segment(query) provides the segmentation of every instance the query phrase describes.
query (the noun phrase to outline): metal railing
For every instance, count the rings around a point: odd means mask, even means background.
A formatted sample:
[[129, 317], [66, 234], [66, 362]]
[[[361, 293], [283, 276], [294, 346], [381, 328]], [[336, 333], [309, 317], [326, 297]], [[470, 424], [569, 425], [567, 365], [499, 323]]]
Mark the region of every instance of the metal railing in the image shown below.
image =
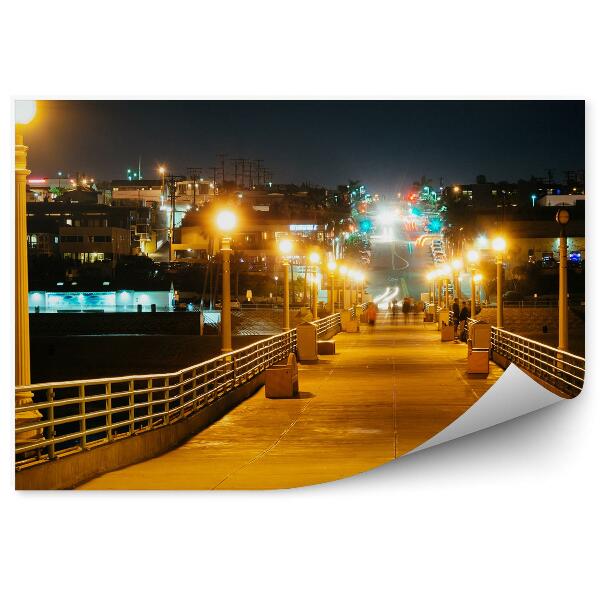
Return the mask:
[[581, 357], [505, 330], [492, 326], [491, 331], [491, 349], [495, 352], [513, 363], [573, 397], [579, 393], [583, 387], [585, 372], [585, 359]]
[[328, 316], [317, 320], [312, 322], [317, 326], [317, 337], [321, 337], [331, 330], [338, 327], [341, 328], [341, 320], [340, 313], [334, 313]]
[[[43, 383], [17, 387], [17, 392], [31, 392], [33, 404], [15, 407], [16, 417], [33, 409], [41, 412], [41, 419], [15, 427], [16, 434], [21, 441], [29, 436], [31, 440], [15, 445], [16, 469], [23, 469], [42, 460], [51, 460], [63, 455], [88, 449], [165, 426], [193, 415], [225, 394], [250, 380], [274, 364], [286, 359], [288, 355], [296, 350], [296, 329], [292, 329], [247, 346], [171, 373], [148, 374], [109, 378]], [[341, 324], [340, 314], [336, 314], [314, 321], [319, 337]]]

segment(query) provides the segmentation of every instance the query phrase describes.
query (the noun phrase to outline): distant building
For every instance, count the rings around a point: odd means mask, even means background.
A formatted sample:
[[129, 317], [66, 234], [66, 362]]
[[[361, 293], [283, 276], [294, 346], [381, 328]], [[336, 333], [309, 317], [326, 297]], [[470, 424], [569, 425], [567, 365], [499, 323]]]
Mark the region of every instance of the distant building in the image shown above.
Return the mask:
[[27, 204], [28, 245], [30, 253], [37, 254], [55, 255], [84, 263], [89, 262], [103, 261], [115, 263], [120, 257], [134, 253], [140, 253], [141, 249], [136, 239], [138, 224], [142, 221], [148, 221], [150, 217], [150, 208], [113, 207], [101, 204], [95, 204], [76, 201], [64, 201], [62, 202], [36, 202]]

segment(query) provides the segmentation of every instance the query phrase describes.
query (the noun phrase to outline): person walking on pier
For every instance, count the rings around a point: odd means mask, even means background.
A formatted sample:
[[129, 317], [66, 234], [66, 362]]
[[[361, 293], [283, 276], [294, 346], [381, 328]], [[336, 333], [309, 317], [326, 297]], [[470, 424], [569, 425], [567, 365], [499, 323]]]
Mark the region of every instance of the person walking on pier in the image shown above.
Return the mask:
[[452, 313], [452, 317], [454, 328], [454, 338], [457, 339], [458, 335], [458, 329], [460, 322], [460, 307], [457, 299], [455, 297], [453, 304], [451, 308]]
[[366, 313], [367, 321], [370, 326], [374, 326], [376, 321], [377, 315], [377, 308], [375, 303], [374, 302], [370, 302], [366, 310]]
[[404, 324], [407, 325], [408, 323], [409, 313], [411, 309], [411, 304], [409, 298], [404, 298], [404, 300], [402, 306], [402, 310], [404, 317]]

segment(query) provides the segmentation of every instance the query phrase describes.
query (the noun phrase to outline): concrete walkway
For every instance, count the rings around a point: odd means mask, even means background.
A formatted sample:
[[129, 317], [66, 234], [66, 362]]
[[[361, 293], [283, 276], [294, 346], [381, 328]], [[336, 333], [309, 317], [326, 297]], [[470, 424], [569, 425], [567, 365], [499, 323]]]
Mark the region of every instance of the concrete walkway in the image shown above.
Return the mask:
[[491, 363], [489, 377], [466, 375], [466, 344], [442, 343], [434, 326], [427, 324], [403, 325], [383, 314], [374, 329], [363, 326], [360, 334], [340, 334], [336, 337], [337, 355], [322, 357], [318, 364], [299, 366], [301, 398], [280, 400], [265, 399], [264, 387], [220, 420], [176, 449], [154, 459], [106, 474], [83, 485], [80, 489], [264, 489], [296, 487], [330, 481], [353, 475], [386, 463], [413, 449], [446, 427], [472, 405], [497, 379], [503, 371]]

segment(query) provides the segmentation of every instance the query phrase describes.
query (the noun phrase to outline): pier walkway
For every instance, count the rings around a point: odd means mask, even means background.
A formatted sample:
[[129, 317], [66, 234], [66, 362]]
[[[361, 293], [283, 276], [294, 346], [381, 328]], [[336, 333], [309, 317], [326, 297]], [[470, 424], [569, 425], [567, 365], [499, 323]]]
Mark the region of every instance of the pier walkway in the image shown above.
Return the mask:
[[418, 446], [453, 422], [493, 385], [503, 371], [492, 362], [488, 377], [466, 374], [466, 346], [461, 343], [441, 343], [435, 324], [406, 324], [384, 313], [374, 328], [363, 325], [359, 334], [340, 333], [336, 337], [336, 356], [321, 356], [318, 364], [299, 364], [300, 397], [293, 399], [266, 399], [264, 387], [219, 420], [175, 449], [156, 458], [105, 474], [81, 485], [79, 489], [262, 489], [285, 488], [315, 484], [351, 476], [391, 461]]

